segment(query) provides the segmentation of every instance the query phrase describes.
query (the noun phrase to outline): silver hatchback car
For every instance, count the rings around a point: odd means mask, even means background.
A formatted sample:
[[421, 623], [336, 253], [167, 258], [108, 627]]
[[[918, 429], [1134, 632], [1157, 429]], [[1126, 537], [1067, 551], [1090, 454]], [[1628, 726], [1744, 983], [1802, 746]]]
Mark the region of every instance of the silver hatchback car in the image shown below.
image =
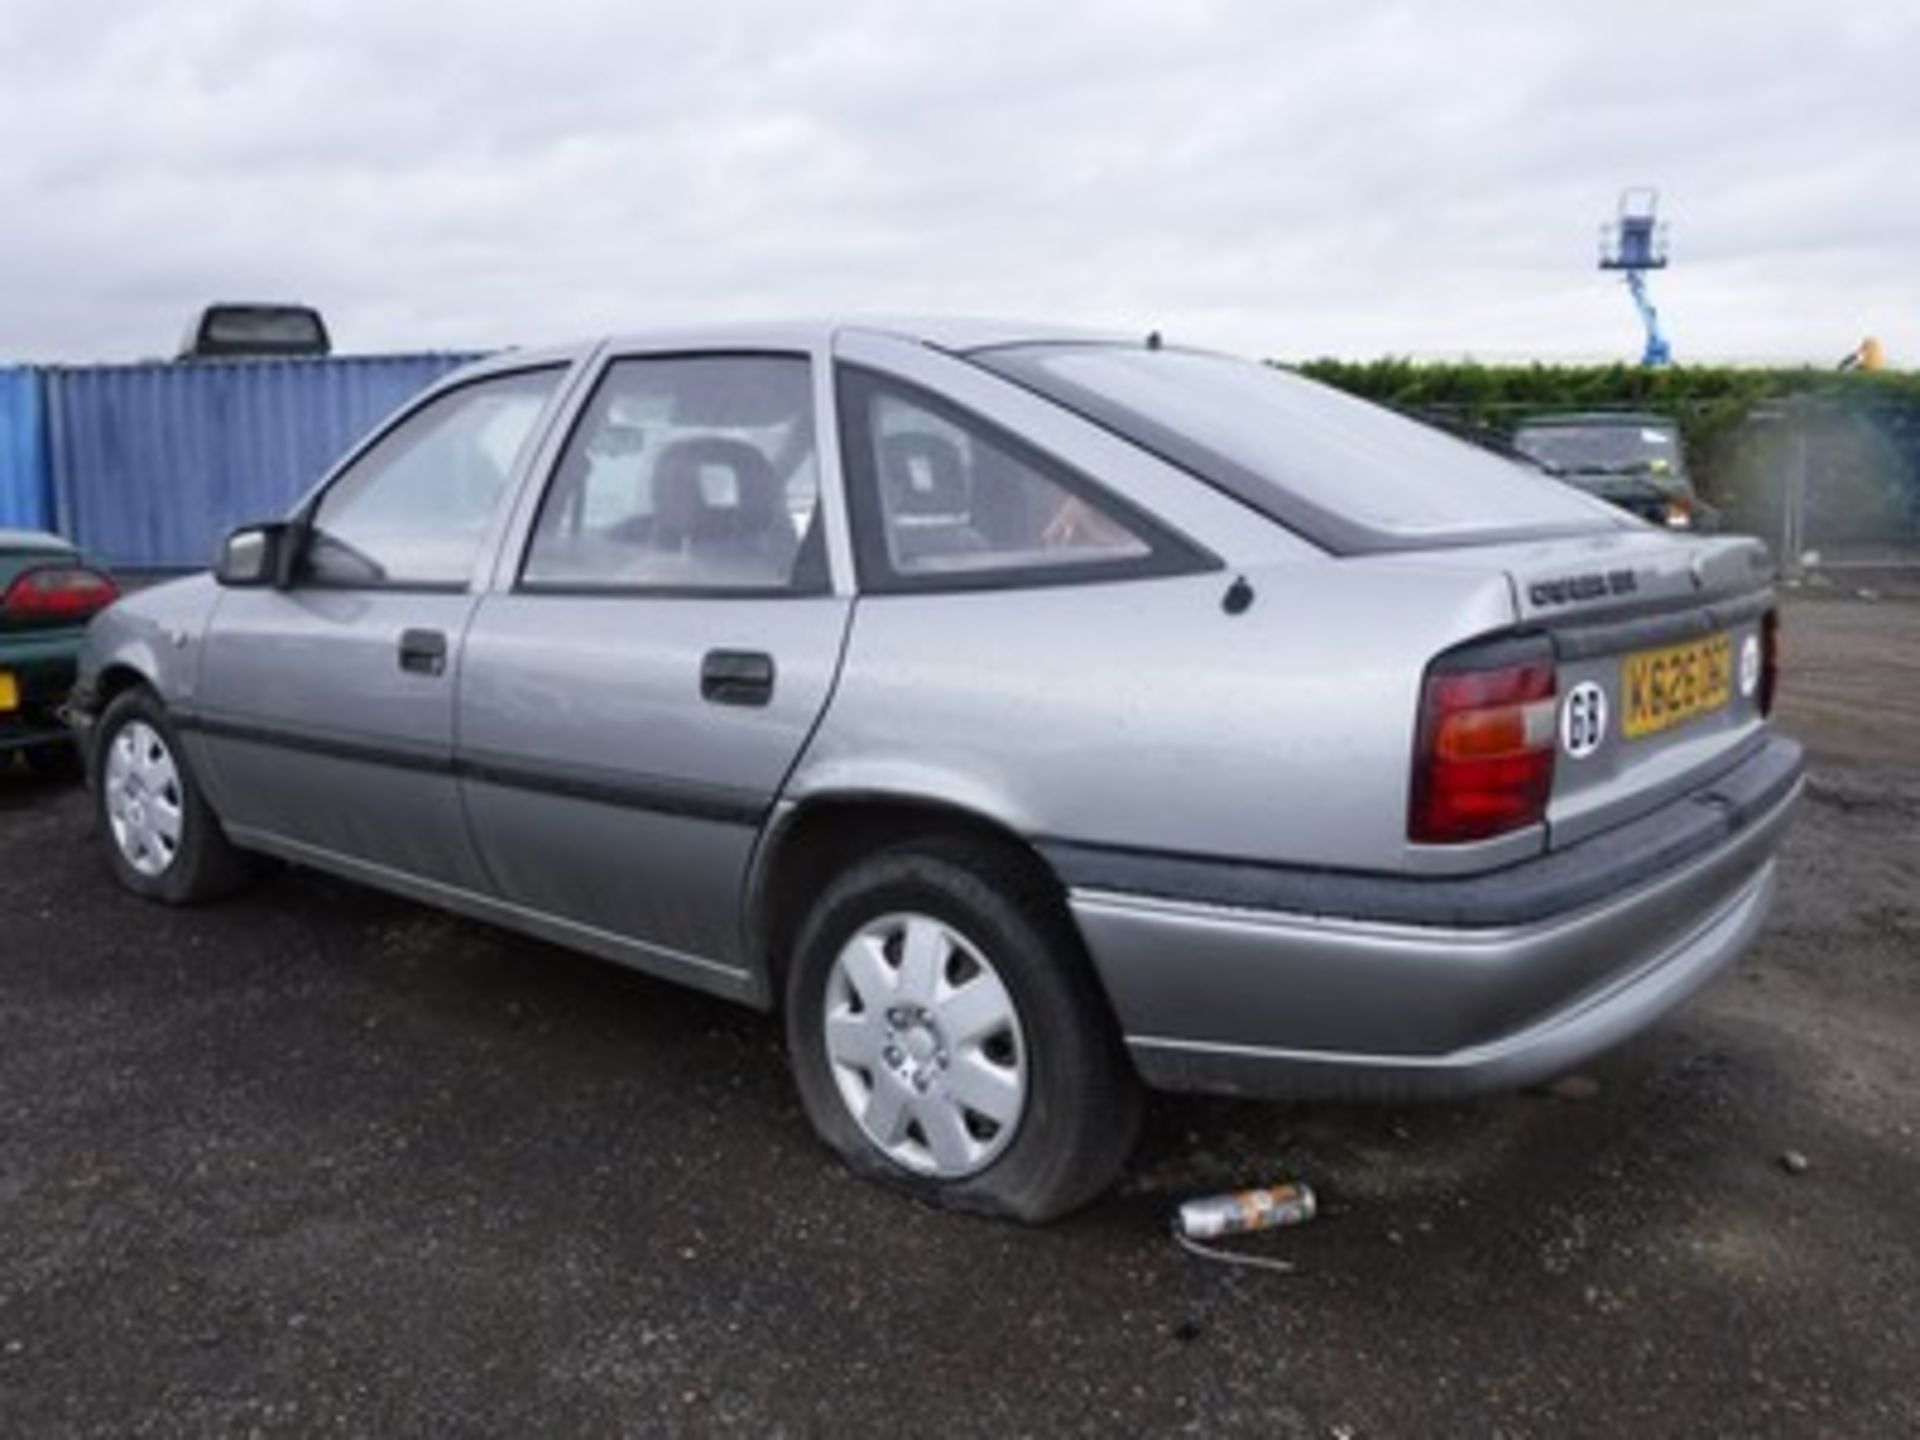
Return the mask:
[[1442, 434], [1269, 367], [1159, 343], [996, 326], [818, 324], [692, 330], [490, 358], [425, 394], [359, 447], [285, 521], [236, 531], [213, 572], [123, 599], [90, 628], [76, 702], [112, 869], [130, 890], [170, 903], [203, 900], [237, 884], [254, 852], [328, 870], [784, 1014], [795, 1076], [811, 1123], [856, 1170], [953, 1206], [1044, 1220], [1099, 1194], [1125, 1162], [1142, 1086], [1269, 1096], [1447, 1094], [1526, 1084], [1578, 1063], [1651, 1023], [1725, 966], [1761, 927], [1803, 758], [1767, 721], [1775, 680], [1772, 566], [1757, 542], [1674, 535]]

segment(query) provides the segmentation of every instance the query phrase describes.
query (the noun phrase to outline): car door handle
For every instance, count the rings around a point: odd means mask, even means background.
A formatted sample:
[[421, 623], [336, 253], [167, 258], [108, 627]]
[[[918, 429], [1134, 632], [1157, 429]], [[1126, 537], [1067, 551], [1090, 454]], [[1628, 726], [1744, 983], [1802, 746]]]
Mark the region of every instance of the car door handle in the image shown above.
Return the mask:
[[728, 650], [715, 650], [707, 653], [703, 660], [701, 671], [701, 693], [704, 699], [717, 704], [757, 707], [767, 705], [772, 697], [776, 672], [773, 658], [766, 653]]
[[402, 632], [399, 642], [399, 666], [404, 671], [437, 677], [445, 672], [447, 654], [447, 640], [443, 632], [420, 629], [409, 629]]

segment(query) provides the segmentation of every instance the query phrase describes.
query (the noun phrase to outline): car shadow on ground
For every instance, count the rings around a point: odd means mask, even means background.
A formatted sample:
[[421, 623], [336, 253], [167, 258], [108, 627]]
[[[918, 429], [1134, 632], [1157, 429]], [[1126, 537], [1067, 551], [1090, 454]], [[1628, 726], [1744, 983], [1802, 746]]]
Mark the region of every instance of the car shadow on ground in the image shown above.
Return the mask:
[[[1392, 1246], [1434, 1233], [1470, 1210], [1540, 1213], [1577, 1207], [1603, 1182], [1666, 1160], [1726, 1123], [1729, 1093], [1737, 1063], [1724, 1051], [1668, 1028], [1605, 1058], [1564, 1086], [1450, 1102], [1276, 1102], [1164, 1095], [1150, 1096], [1138, 1146], [1120, 1185], [1070, 1224], [1159, 1235], [1180, 1200], [1199, 1194], [1289, 1180], [1312, 1184], [1320, 1196], [1319, 1238], [1276, 1242], [1319, 1249], [1359, 1230]], [[659, 1106], [708, 1107], [725, 1130], [784, 1134], [790, 1144], [768, 1166], [767, 1183], [804, 1189], [838, 1177], [839, 1163], [813, 1142], [790, 1090], [780, 1020], [658, 979], [311, 871], [272, 864], [244, 899], [203, 917], [248, 933], [304, 929], [318, 952], [309, 963], [331, 969], [318, 983], [347, 985], [382, 998], [378, 1026], [393, 1031], [394, 1063], [406, 1063], [408, 1033], [464, 1034], [474, 1050], [564, 1085], [570, 1076], [624, 1106], [637, 1091]], [[596, 1121], [576, 1110], [555, 1125], [585, 1120], [576, 1140], [590, 1148]]]
[[46, 773], [30, 767], [22, 755], [0, 755], [0, 813], [28, 810], [44, 804], [59, 792], [81, 788], [81, 782], [77, 773]]
[[[788, 1128], [805, 1168], [833, 1167], [835, 1162], [809, 1139], [790, 1090], [779, 1020], [685, 988], [310, 870], [264, 861], [257, 883], [231, 903], [179, 912], [161, 912], [112, 889], [103, 870], [96, 880], [112, 922], [193, 934], [193, 947], [233, 982], [289, 981], [285, 966], [310, 967], [299, 987], [350, 994], [380, 1010], [359, 1022], [395, 1036], [469, 1026], [472, 1044], [504, 1064], [522, 1063], [556, 1076], [578, 1068], [618, 1093], [617, 1071], [637, 1066], [656, 1103], [683, 1087], [700, 1103], [760, 1107], [755, 1125]], [[1728, 1056], [1669, 1026], [1597, 1063], [1572, 1086], [1447, 1103], [1274, 1102], [1160, 1095], [1150, 1097], [1139, 1143], [1120, 1185], [1090, 1213], [1144, 1220], [1193, 1195], [1292, 1179], [1317, 1188], [1321, 1230], [1359, 1219], [1384, 1235], [1428, 1234], [1446, 1216], [1475, 1205], [1561, 1204], [1628, 1167], [1626, 1156], [1654, 1157], [1703, 1127], [1725, 1124]], [[0, 812], [61, 808], [75, 843], [92, 847], [95, 822], [76, 781], [44, 778], [16, 766], [0, 774]], [[256, 942], [266, 934], [281, 938], [265, 956]], [[405, 1042], [396, 1039], [392, 1062], [406, 1064]]]

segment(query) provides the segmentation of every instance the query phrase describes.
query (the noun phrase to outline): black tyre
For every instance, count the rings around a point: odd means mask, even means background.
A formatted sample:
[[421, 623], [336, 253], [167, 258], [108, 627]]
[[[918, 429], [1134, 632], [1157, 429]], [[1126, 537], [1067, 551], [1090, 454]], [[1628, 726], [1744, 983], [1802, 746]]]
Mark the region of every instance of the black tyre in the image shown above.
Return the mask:
[[93, 774], [96, 815], [114, 877], [132, 893], [169, 904], [188, 904], [211, 900], [232, 892], [250, 877], [248, 858], [231, 845], [200, 789], [162, 705], [150, 691], [136, 687], [120, 694], [108, 705], [97, 727]]
[[1115, 1180], [1137, 1136], [1140, 1089], [1081, 945], [1057, 897], [1031, 867], [993, 845], [957, 839], [928, 841], [874, 855], [844, 872], [822, 895], [801, 932], [787, 981], [786, 1020], [789, 1051], [803, 1105], [818, 1134], [858, 1173], [942, 1206], [1033, 1222], [1054, 1219], [1095, 1198]]

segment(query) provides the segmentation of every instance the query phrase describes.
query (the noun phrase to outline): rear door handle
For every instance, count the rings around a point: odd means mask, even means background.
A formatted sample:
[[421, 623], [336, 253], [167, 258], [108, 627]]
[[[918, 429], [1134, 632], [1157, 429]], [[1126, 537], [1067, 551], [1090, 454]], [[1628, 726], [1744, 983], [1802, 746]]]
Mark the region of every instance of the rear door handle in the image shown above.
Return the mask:
[[402, 632], [399, 642], [399, 665], [403, 671], [437, 677], [445, 672], [447, 654], [447, 640], [445, 634], [438, 631], [419, 629], [409, 629]]
[[716, 704], [756, 707], [768, 705], [772, 697], [776, 673], [774, 659], [766, 653], [728, 650], [716, 650], [706, 653], [701, 668], [701, 693], [704, 699]]

